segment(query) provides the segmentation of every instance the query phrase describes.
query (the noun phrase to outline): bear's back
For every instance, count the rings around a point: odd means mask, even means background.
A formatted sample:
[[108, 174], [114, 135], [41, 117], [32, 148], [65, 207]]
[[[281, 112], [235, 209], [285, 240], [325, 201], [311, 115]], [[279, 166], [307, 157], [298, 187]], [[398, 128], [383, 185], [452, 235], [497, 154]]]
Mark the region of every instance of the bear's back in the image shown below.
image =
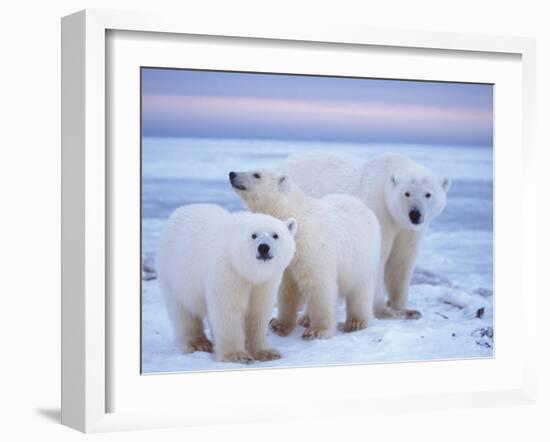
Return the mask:
[[331, 193], [321, 198], [321, 200], [329, 204], [332, 212], [334, 210], [338, 217], [344, 219], [364, 219], [364, 217], [369, 217], [372, 213], [370, 209], [358, 198], [349, 194], [337, 193]]
[[287, 160], [285, 166], [287, 172], [300, 188], [310, 195], [316, 197], [321, 197], [330, 193], [334, 193], [357, 194], [359, 179], [364, 161], [359, 158], [349, 154], [312, 151], [290, 155]]
[[195, 204], [177, 208], [169, 218], [165, 229], [160, 238], [156, 261], [161, 281], [165, 276], [171, 279], [178, 279], [191, 276], [199, 277], [201, 273], [209, 271], [208, 267], [212, 261], [212, 255], [219, 254], [224, 232], [231, 224], [232, 218], [231, 214], [219, 206], [210, 204]]

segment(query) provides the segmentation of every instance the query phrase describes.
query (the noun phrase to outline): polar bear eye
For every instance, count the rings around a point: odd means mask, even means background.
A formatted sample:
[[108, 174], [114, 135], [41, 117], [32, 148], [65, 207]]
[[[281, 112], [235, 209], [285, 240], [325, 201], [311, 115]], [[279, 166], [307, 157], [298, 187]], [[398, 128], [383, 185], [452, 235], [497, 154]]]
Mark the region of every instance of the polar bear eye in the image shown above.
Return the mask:
[[253, 174], [253, 175], [255, 178], [260, 179], [261, 178], [260, 174], [256, 173]]
[[277, 233], [275, 233], [271, 236], [275, 239], [279, 239], [277, 238], [279, 237]]
[[408, 197], [406, 198], [410, 197], [410, 193], [409, 192], [406, 192], [404, 193], [405, 197]]
[[252, 240], [253, 239], [256, 239], [257, 237], [257, 233], [256, 235], [255, 233], [251, 235]]
[[427, 198], [430, 198], [431, 196], [431, 192], [430, 194], [429, 192], [425, 194], [426, 199]]

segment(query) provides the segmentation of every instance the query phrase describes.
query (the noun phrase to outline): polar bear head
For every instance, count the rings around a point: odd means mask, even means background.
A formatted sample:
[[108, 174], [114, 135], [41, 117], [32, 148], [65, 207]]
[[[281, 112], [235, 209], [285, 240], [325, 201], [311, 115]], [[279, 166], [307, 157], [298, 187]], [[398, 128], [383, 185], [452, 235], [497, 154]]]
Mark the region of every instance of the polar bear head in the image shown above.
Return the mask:
[[434, 219], [441, 214], [446, 205], [447, 197], [447, 192], [450, 187], [450, 181], [447, 177], [442, 178], [438, 178], [430, 174], [414, 174], [398, 176], [394, 174], [390, 176], [386, 186], [386, 201], [387, 207], [394, 219], [401, 227], [412, 230], [421, 230]]
[[231, 262], [233, 267], [241, 277], [250, 282], [256, 284], [264, 283], [280, 277], [285, 269], [290, 263], [295, 253], [295, 242], [294, 238], [297, 230], [297, 223], [295, 219], [291, 218], [283, 222], [269, 215], [246, 212], [235, 214], [236, 222], [234, 226], [230, 248]]
[[294, 185], [287, 175], [274, 170], [256, 170], [258, 171], [240, 172], [229, 172], [229, 180], [231, 185], [235, 191], [242, 199], [246, 206], [253, 212], [268, 213], [277, 216], [277, 207], [281, 204], [285, 204], [285, 197], [289, 196]]

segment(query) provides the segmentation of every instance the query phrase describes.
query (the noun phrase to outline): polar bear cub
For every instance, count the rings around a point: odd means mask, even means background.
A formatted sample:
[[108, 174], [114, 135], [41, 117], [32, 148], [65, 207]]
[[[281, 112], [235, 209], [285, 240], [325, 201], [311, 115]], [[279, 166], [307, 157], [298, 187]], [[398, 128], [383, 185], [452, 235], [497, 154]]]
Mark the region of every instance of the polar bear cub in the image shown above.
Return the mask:
[[[303, 190], [316, 198], [337, 191], [358, 197], [375, 213], [380, 223], [382, 235], [382, 246], [381, 269], [375, 304], [375, 312], [378, 317], [414, 319], [420, 317], [420, 312], [407, 309], [408, 289], [418, 254], [420, 250], [422, 237], [430, 223], [440, 215], [446, 206], [450, 180], [446, 177], [438, 177], [427, 168], [417, 163], [405, 155], [393, 154], [380, 155], [367, 161], [352, 155], [323, 152], [307, 152], [291, 155], [286, 162], [287, 171]], [[389, 296], [389, 309], [385, 299], [386, 291]]]
[[251, 211], [264, 213], [283, 219], [293, 216], [301, 226], [296, 236], [296, 256], [284, 275], [278, 298], [278, 317], [270, 322], [271, 328], [278, 334], [284, 336], [289, 334], [297, 325], [297, 312], [305, 299], [307, 315], [302, 323], [306, 328], [302, 337], [306, 339], [331, 338], [336, 332], [336, 307], [338, 294], [342, 294], [346, 300], [347, 318], [342, 328], [345, 333], [365, 328], [373, 316], [373, 304], [380, 259], [380, 230], [376, 216], [358, 199], [348, 195], [334, 194], [318, 199], [306, 195], [288, 176], [274, 171], [260, 170], [248, 172], [230, 172], [229, 177], [231, 185]]
[[[255, 360], [265, 361], [280, 358], [280, 354], [275, 350], [266, 347], [265, 339], [269, 318], [284, 271], [291, 261], [295, 252], [294, 236], [297, 230], [297, 222], [291, 218], [283, 222], [271, 216], [246, 212], [230, 213], [217, 205], [197, 204], [179, 208], [170, 217], [161, 238], [157, 256], [158, 275], [168, 312], [174, 327], [176, 339], [184, 353], [199, 351], [215, 352], [216, 359], [221, 361], [249, 363]], [[203, 317], [208, 319], [213, 336], [214, 346], [206, 337], [203, 324]]]

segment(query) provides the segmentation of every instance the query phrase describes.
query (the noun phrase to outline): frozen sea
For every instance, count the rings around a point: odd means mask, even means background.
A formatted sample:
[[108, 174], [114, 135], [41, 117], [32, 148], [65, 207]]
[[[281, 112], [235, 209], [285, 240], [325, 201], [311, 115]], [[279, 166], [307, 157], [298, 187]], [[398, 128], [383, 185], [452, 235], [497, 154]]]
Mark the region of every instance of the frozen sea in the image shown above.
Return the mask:
[[[142, 290], [142, 372], [146, 373], [337, 364], [489, 357], [493, 355], [493, 154], [492, 148], [448, 146], [357, 144], [283, 141], [168, 138], [145, 138], [142, 143], [142, 252], [144, 263]], [[196, 203], [216, 203], [231, 211], [243, 210], [244, 206], [228, 184], [227, 174], [231, 170], [279, 167], [289, 154], [309, 150], [322, 150], [350, 153], [366, 159], [385, 152], [404, 153], [441, 175], [448, 175], [452, 180], [446, 210], [431, 225], [426, 235], [409, 292], [409, 305], [423, 313], [418, 321], [379, 320], [367, 329], [351, 334], [339, 333], [330, 340], [307, 342], [300, 338], [302, 331], [300, 326], [288, 337], [283, 338], [268, 332], [268, 343], [282, 353], [282, 360], [245, 365], [214, 362], [212, 355], [202, 352], [186, 355], [180, 354], [173, 341], [172, 331], [154, 272], [154, 256], [159, 235], [170, 213], [179, 206]], [[344, 308], [339, 305], [339, 321], [344, 320]]]

